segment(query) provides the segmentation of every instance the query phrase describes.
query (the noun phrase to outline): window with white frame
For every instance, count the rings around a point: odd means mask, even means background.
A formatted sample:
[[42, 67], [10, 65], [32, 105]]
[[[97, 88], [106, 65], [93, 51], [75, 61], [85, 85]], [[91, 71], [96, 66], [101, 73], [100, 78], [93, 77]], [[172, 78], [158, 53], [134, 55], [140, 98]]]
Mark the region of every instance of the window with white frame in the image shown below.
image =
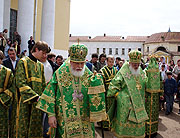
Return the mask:
[[115, 48], [115, 55], [118, 55], [118, 48]]
[[112, 48], [109, 48], [109, 55], [112, 55]]
[[125, 48], [122, 48], [122, 55], [125, 55]]
[[106, 53], [106, 49], [104, 47], [103, 49], [103, 53], [105, 54]]

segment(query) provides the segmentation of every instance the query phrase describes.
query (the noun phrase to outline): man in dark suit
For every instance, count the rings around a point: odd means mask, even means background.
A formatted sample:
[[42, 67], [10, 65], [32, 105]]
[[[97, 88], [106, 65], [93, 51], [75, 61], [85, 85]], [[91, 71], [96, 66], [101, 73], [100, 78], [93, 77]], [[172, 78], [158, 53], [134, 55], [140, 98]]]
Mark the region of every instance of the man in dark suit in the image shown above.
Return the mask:
[[12, 70], [13, 74], [15, 74], [15, 69], [17, 64], [19, 60], [16, 56], [16, 50], [12, 47], [11, 46], [8, 50], [8, 53], [9, 57], [4, 60], [3, 61], [3, 65], [8, 68]]
[[34, 45], [35, 45], [35, 41], [34, 41], [32, 36], [30, 36], [30, 40], [28, 42], [29, 54], [30, 56], [31, 52], [31, 51]]

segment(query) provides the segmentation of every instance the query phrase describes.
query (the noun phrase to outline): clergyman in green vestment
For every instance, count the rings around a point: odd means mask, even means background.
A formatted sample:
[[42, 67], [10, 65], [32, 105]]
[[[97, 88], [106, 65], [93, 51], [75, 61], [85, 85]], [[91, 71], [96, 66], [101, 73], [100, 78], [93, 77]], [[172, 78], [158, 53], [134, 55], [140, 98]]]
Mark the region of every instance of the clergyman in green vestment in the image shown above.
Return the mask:
[[14, 88], [13, 81], [13, 74], [11, 70], [7, 68], [2, 65], [1, 66], [2, 62], [2, 61], [4, 57], [2, 50], [1, 52], [0, 50], [0, 138], [8, 138], [8, 110], [13, 98], [13, 92]]
[[[100, 69], [100, 73], [102, 74], [104, 82], [106, 93], [105, 91], [106, 106], [106, 112], [108, 112], [112, 104], [113, 102], [114, 104], [114, 98], [110, 97], [107, 97], [107, 93], [108, 87], [111, 81], [115, 76], [117, 72], [118, 71], [116, 67], [114, 67], [114, 57], [112, 55], [108, 55], [106, 61], [107, 59], [107, 65], [104, 66], [104, 67]], [[103, 128], [110, 128], [110, 125], [108, 121], [104, 121], [103, 124]]]
[[149, 117], [149, 118], [146, 122], [146, 135], [150, 137], [152, 136], [153, 137], [157, 134], [158, 128], [159, 110], [159, 99], [163, 94], [161, 89], [160, 91], [160, 75], [159, 64], [157, 63], [155, 55], [152, 55], [150, 59], [148, 67], [146, 71], [147, 76], [148, 80], [146, 87], [146, 91], [145, 95], [146, 101], [145, 105], [147, 113]]
[[140, 67], [140, 61], [142, 56], [141, 52], [134, 50], [132, 50], [129, 54], [129, 63], [127, 62], [125, 63], [110, 83], [107, 95], [109, 97], [115, 97], [116, 99], [115, 105], [112, 105], [112, 106], [108, 112], [109, 118], [112, 123], [112, 130], [114, 134], [117, 138], [124, 138], [145, 137], [145, 122], [148, 118], [148, 116], [145, 109], [145, 92], [146, 76], [142, 69]]
[[38, 98], [42, 93], [46, 85], [45, 81], [43, 64], [38, 61], [39, 60], [44, 57], [45, 57], [49, 50], [48, 44], [42, 41], [38, 41], [34, 46], [32, 50], [32, 54], [29, 55], [29, 57], [24, 57], [20, 59], [17, 65], [16, 72], [15, 76], [16, 86], [19, 90], [20, 94], [19, 92], [20, 98], [17, 107], [17, 111], [16, 132], [16, 137], [19, 138], [42, 138], [43, 136], [42, 121], [42, 112], [36, 108]]
[[86, 46], [82, 44], [73, 44], [69, 49], [69, 53], [70, 57], [54, 74], [48, 85], [41, 96], [38, 102], [37, 108], [47, 113], [48, 113], [49, 124], [51, 128], [50, 134], [52, 138], [95, 138], [95, 133], [94, 122], [98, 122], [106, 119], [107, 118], [105, 106], [105, 98], [104, 94], [105, 90], [104, 88], [102, 76], [96, 73], [93, 74], [85, 65], [86, 56], [88, 51]]

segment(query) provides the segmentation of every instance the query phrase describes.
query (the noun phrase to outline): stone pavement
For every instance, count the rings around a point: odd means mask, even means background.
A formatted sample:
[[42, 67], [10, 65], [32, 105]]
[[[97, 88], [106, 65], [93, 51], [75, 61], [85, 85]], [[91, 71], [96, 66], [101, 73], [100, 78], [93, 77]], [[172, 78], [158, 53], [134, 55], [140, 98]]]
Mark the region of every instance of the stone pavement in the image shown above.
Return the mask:
[[[159, 121], [159, 125], [158, 130], [159, 128], [158, 134], [156, 138], [180, 138], [180, 115], [177, 114], [179, 108], [177, 102], [176, 104], [175, 102], [173, 111], [169, 116], [165, 115], [165, 111], [160, 111]], [[108, 138], [113, 138], [113, 134], [109, 131], [104, 131], [105, 136], [103, 137]], [[102, 138], [101, 133], [101, 129], [97, 127], [96, 126], [96, 130], [97, 138]]]

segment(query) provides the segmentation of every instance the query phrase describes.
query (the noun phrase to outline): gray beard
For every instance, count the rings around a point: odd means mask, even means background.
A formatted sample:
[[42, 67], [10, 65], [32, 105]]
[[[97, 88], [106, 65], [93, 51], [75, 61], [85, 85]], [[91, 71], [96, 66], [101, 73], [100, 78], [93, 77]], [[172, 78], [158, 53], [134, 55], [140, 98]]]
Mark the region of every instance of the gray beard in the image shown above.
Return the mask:
[[129, 68], [132, 74], [135, 75], [140, 75], [140, 65], [136, 71], [131, 65], [130, 66], [129, 64]]
[[72, 76], [73, 75], [77, 77], [81, 77], [84, 73], [85, 69], [85, 65], [82, 70], [83, 71], [77, 71], [72, 68], [71, 66], [70, 70], [71, 69]]

